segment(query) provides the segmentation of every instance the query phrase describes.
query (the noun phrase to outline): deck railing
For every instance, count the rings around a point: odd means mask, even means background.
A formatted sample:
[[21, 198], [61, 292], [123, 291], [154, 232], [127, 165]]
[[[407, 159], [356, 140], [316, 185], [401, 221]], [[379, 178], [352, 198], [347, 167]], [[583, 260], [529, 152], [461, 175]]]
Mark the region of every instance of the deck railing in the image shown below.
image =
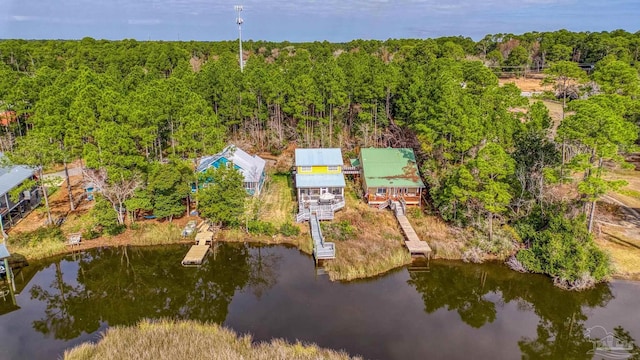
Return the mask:
[[395, 196], [387, 195], [369, 194], [367, 197], [368, 203], [372, 204], [379, 204], [385, 202], [389, 200], [398, 200], [396, 201], [404, 200], [406, 204], [412, 205], [420, 203], [420, 195], [393, 195]]

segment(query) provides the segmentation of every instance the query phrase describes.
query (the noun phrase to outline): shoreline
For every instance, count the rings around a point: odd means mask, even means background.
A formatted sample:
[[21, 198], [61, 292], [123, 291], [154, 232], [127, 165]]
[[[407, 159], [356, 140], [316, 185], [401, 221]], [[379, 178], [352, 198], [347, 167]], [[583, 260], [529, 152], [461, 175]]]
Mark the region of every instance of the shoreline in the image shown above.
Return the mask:
[[[79, 245], [66, 245], [51, 253], [41, 257], [25, 257], [28, 262], [33, 261], [43, 261], [58, 256], [69, 254], [78, 251], [84, 251], [98, 248], [128, 246], [140, 247], [170, 245], [191, 245], [195, 244], [194, 239], [186, 238], [155, 244], [142, 244], [124, 240], [119, 236], [107, 237], [103, 236], [95, 239], [87, 240], [82, 241]], [[312, 254], [311, 249], [306, 248], [303, 243], [307, 241], [310, 248], [310, 240], [305, 240], [309, 234], [303, 233], [299, 236], [287, 238], [281, 235], [269, 236], [247, 234], [241, 230], [222, 230], [218, 239], [214, 242], [223, 243], [232, 243], [247, 242], [255, 244], [268, 245], [289, 245], [308, 255]], [[401, 265], [389, 268], [381, 272], [369, 274], [363, 277], [349, 278], [351, 279], [332, 278], [331, 281], [355, 281], [377, 277], [422, 259], [412, 257], [410, 262], [405, 263]], [[640, 274], [632, 274], [616, 272], [611, 275], [611, 280], [620, 280], [636, 282], [640, 283]], [[449, 261], [463, 261], [463, 258], [439, 257], [436, 255], [430, 259]], [[12, 247], [9, 243], [8, 247], [13, 254]], [[488, 259], [487, 261], [500, 261], [496, 259]], [[18, 249], [15, 254], [22, 254]]]

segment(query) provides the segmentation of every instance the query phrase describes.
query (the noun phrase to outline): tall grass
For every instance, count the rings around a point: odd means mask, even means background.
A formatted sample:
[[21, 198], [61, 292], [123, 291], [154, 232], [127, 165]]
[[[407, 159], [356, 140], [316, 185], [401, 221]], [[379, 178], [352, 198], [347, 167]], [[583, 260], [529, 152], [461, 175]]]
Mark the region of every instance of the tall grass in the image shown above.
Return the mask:
[[299, 235], [291, 236], [284, 236], [281, 234], [271, 236], [265, 235], [249, 234], [245, 231], [241, 229], [227, 229], [223, 230], [218, 238], [220, 240], [230, 242], [257, 242], [265, 244], [288, 244], [293, 245], [302, 251], [308, 254], [312, 254], [312, 246], [308, 230], [302, 225], [302, 230]]
[[172, 223], [161, 223], [157, 224], [143, 224], [140, 229], [133, 231], [130, 244], [140, 246], [156, 245], [173, 244], [179, 242], [183, 239], [181, 235], [181, 228]]
[[61, 230], [53, 225], [48, 227], [43, 227], [31, 232], [17, 233], [9, 238], [6, 244], [10, 252], [20, 254], [31, 260], [40, 259], [60, 254], [67, 252], [66, 240]]
[[410, 263], [411, 256], [403, 244], [402, 232], [391, 212], [372, 208], [352, 196], [347, 196], [347, 205], [345, 209], [337, 213], [334, 221], [336, 224], [347, 223], [353, 227], [352, 234], [347, 240], [343, 240], [341, 235], [334, 238], [332, 232], [326, 232], [327, 241], [336, 241], [336, 259], [325, 262], [325, 269], [332, 280], [350, 280], [375, 276]]
[[259, 359], [324, 359], [333, 360], [352, 359], [347, 353], [324, 349], [312, 344], [291, 343], [278, 339], [262, 343], [254, 343], [250, 335], [239, 336], [234, 332], [215, 324], [205, 324], [193, 321], [172, 321], [166, 320], [155, 322], [144, 320], [134, 327], [115, 327], [108, 329], [101, 340], [97, 344], [85, 343], [65, 352], [64, 360], [97, 359], [123, 360], [136, 359], [169, 360], [184, 359], [198, 360], [203, 359], [244, 359], [248, 360]]

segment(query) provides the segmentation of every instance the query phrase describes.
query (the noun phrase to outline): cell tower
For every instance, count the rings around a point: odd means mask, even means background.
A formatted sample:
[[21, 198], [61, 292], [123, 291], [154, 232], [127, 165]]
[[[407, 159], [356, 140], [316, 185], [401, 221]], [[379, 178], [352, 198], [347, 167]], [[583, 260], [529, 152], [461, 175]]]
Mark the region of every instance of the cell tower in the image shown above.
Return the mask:
[[240, 69], [242, 73], [243, 71], [244, 63], [243, 59], [242, 42], [242, 35], [241, 26], [243, 22], [243, 20], [240, 16], [241, 11], [243, 10], [243, 6], [241, 5], [235, 5], [234, 8], [237, 13], [236, 23], [238, 24], [239, 34], [239, 59]]

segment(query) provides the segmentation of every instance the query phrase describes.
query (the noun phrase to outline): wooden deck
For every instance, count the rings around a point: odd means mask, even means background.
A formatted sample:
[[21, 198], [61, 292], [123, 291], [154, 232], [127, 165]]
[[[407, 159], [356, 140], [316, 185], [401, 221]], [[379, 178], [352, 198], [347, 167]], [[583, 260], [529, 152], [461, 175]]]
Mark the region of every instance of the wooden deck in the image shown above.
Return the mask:
[[197, 245], [211, 245], [214, 236], [214, 232], [208, 231], [204, 231], [196, 234], [195, 240]]
[[406, 206], [401, 205], [397, 200], [390, 203], [391, 208], [394, 212], [400, 226], [405, 236], [405, 244], [411, 255], [423, 255], [428, 258], [432, 250], [426, 241], [421, 241], [407, 218], [406, 218], [404, 210]]
[[201, 265], [203, 262], [210, 248], [210, 245], [193, 245], [188, 252], [182, 261], [182, 265], [185, 266]]

